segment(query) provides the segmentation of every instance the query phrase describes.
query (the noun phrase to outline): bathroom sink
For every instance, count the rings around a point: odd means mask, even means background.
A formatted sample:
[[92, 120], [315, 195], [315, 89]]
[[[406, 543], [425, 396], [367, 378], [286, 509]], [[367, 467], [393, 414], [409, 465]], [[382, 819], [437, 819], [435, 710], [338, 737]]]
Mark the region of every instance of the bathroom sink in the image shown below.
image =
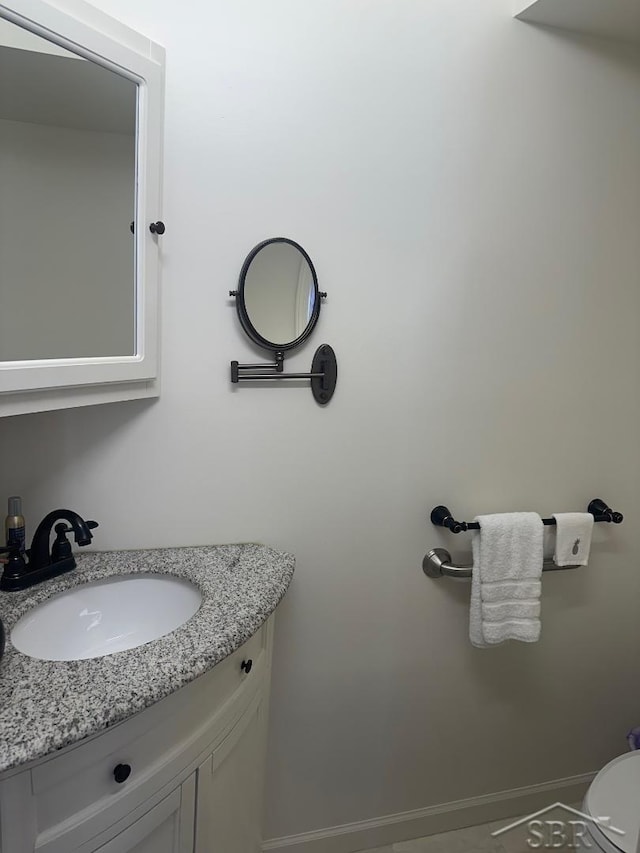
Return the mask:
[[17, 650], [31, 657], [46, 660], [79, 660], [99, 657], [140, 646], [170, 633], [190, 619], [199, 609], [202, 599], [199, 589], [188, 581], [165, 574], [133, 574], [112, 577], [74, 587], [47, 600], [29, 611], [19, 619], [11, 632], [11, 642]]

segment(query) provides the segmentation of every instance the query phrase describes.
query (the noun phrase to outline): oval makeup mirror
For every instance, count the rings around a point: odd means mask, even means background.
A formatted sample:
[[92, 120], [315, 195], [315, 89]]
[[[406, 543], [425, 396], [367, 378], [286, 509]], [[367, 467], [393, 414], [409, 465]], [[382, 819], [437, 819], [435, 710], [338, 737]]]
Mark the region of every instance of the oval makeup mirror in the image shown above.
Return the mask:
[[308, 338], [318, 321], [320, 310], [320, 297], [316, 272], [309, 256], [299, 244], [287, 238], [272, 238], [261, 243], [250, 252], [241, 270], [236, 304], [240, 322], [247, 335], [258, 345], [274, 351], [283, 351], [295, 348]]
[[310, 379], [314, 399], [322, 405], [328, 403], [334, 392], [337, 379], [337, 363], [333, 349], [327, 343], [320, 346], [314, 356], [310, 373], [284, 373], [284, 353], [301, 345], [312, 333], [319, 319], [321, 300], [326, 294], [319, 291], [316, 271], [309, 255], [299, 244], [289, 238], [279, 237], [262, 241], [248, 255], [241, 269], [238, 290], [229, 292], [236, 300], [236, 308], [242, 328], [254, 344], [274, 352], [274, 362], [267, 364], [241, 364], [236, 361], [231, 361], [231, 381], [254, 380]]

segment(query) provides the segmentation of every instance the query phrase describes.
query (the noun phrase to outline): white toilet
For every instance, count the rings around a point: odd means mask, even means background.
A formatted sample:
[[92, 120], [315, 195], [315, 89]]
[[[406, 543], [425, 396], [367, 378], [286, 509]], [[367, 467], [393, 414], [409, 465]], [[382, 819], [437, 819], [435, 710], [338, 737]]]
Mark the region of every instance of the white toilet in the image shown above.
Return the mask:
[[617, 758], [608, 764], [597, 774], [588, 791], [583, 802], [582, 811], [593, 818], [610, 818], [610, 826], [623, 831], [620, 835], [612, 829], [586, 820], [586, 837], [583, 844], [577, 849], [597, 851], [608, 853], [640, 853], [639, 841], [640, 827], [640, 751], [634, 751]]

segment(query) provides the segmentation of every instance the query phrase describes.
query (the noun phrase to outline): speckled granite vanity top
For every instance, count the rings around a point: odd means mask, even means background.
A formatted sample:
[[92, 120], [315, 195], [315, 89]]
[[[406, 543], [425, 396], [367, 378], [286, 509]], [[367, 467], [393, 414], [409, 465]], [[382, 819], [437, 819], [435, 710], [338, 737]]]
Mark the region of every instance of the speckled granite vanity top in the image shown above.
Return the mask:
[[[83, 739], [133, 715], [187, 684], [232, 653], [256, 632], [283, 598], [292, 577], [295, 563], [293, 556], [261, 545], [250, 544], [76, 554], [77, 568], [70, 573], [22, 592], [0, 593], [0, 611], [7, 633], [7, 648], [0, 665], [0, 773]], [[32, 607], [59, 592], [85, 582], [134, 572], [166, 573], [188, 579], [200, 588], [204, 600], [196, 615], [172, 633], [142, 646], [95, 659], [72, 661], [45, 661], [24, 656], [12, 647], [9, 634], [16, 621]]]

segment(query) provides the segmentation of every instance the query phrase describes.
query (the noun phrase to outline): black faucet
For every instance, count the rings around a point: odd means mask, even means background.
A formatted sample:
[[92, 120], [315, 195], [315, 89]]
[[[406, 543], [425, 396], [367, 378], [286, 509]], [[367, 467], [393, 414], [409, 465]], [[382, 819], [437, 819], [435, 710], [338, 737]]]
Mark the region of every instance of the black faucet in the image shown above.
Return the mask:
[[[0, 582], [0, 590], [11, 591], [22, 590], [47, 579], [55, 577], [76, 567], [76, 565], [66, 533], [73, 532], [76, 543], [80, 546], [89, 545], [92, 539], [91, 530], [99, 525], [94, 521], [84, 521], [76, 512], [65, 509], [59, 509], [48, 513], [38, 526], [33, 537], [31, 547], [26, 553], [28, 561], [16, 546], [0, 547], [0, 553], [9, 553]], [[65, 521], [55, 525], [56, 538], [50, 550], [50, 536], [55, 522], [63, 519]]]

